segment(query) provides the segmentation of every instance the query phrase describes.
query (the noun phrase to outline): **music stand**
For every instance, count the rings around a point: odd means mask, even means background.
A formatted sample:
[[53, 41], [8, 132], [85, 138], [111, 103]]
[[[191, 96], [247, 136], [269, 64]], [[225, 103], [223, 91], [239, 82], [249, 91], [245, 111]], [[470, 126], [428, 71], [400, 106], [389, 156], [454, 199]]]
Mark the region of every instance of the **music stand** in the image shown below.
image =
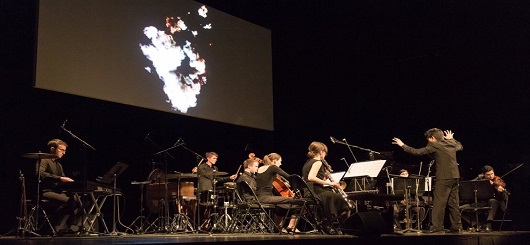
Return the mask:
[[493, 189], [489, 180], [472, 180], [470, 181], [460, 181], [459, 186], [459, 192], [461, 201], [472, 201], [474, 202], [470, 209], [475, 213], [476, 225], [476, 231], [479, 231], [479, 225], [478, 210], [490, 210], [492, 207], [478, 207], [478, 200], [488, 200], [495, 197], [494, 189]]
[[[376, 178], [379, 174], [386, 161], [387, 160], [374, 160], [376, 161], [371, 161], [359, 162], [351, 164], [346, 172], [343, 177], [344, 179], [351, 178], [355, 179], [354, 190], [352, 191], [357, 191], [357, 186], [359, 186], [361, 190], [366, 190], [367, 181], [366, 178], [368, 177], [372, 178]], [[357, 178], [362, 178], [362, 185], [357, 183]]]
[[113, 208], [113, 229], [110, 233], [110, 235], [119, 235], [119, 234], [116, 230], [116, 182], [117, 178], [124, 170], [128, 168], [128, 165], [124, 163], [120, 162], [117, 162], [111, 169], [106, 172], [104, 176], [99, 179], [98, 180], [98, 181], [106, 184], [111, 184], [112, 182]]
[[[392, 178], [393, 189], [394, 193], [399, 195], [403, 193], [405, 200], [405, 217], [407, 221], [405, 230], [403, 230], [403, 233], [410, 232], [421, 232], [420, 217], [419, 217], [421, 213], [419, 205], [419, 201], [418, 197], [424, 193], [425, 189], [425, 176], [416, 175], [412, 175], [412, 174], [407, 177], [400, 176]], [[417, 220], [417, 229], [412, 229], [412, 225], [410, 215], [410, 201], [412, 193], [415, 194], [416, 200], [416, 206], [418, 215]]]

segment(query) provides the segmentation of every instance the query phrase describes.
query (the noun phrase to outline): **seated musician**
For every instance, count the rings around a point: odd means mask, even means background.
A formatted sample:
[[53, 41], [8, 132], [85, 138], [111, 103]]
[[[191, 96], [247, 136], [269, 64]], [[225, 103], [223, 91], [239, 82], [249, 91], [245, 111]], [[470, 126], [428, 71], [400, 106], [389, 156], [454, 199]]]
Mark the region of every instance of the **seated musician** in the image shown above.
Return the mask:
[[[488, 212], [485, 225], [485, 232], [492, 232], [492, 222], [496, 216], [499, 212], [504, 213], [507, 208], [506, 203], [508, 199], [508, 193], [505, 188], [505, 184], [503, 180], [499, 177], [495, 175], [494, 170], [490, 165], [486, 165], [481, 168], [482, 173], [477, 176], [474, 180], [490, 180], [490, 182], [495, 194], [494, 197], [486, 201], [479, 202], [478, 205], [482, 207], [489, 207], [491, 208]], [[470, 224], [473, 225], [473, 218], [468, 216], [470, 215], [463, 212], [462, 218]]]
[[[276, 221], [280, 227], [285, 215], [284, 213], [290, 208], [303, 204], [303, 200], [294, 198], [294, 193], [288, 194], [284, 196], [278, 195], [274, 195], [273, 190], [276, 190], [273, 185], [273, 181], [282, 181], [277, 178], [288, 178], [290, 175], [280, 168], [282, 164], [282, 159], [280, 155], [276, 153], [271, 153], [264, 156], [263, 161], [264, 165], [258, 168], [256, 176], [256, 181], [257, 185], [256, 192], [260, 202], [266, 204], [273, 204], [282, 209], [277, 212]], [[293, 215], [286, 229], [287, 232], [296, 232], [296, 216]]]
[[[251, 188], [255, 191], [256, 189], [256, 185], [255, 174], [258, 168], [259, 164], [257, 160], [253, 159], [246, 159], [243, 163], [244, 171], [239, 177], [236, 182], [239, 183], [245, 181], [248, 183]], [[245, 200], [252, 200], [254, 197], [252, 193], [243, 193]]]
[[[407, 204], [405, 199], [404, 199], [393, 205], [394, 209], [394, 220], [395, 226], [398, 230], [402, 228], [400, 223], [401, 217], [405, 216], [405, 212]], [[410, 210], [411, 214], [419, 215], [419, 219], [421, 222], [425, 216], [425, 207], [421, 203], [423, 200], [421, 196], [418, 196], [418, 200], [417, 201], [420, 202], [421, 206], [420, 205], [416, 205], [416, 201], [413, 201], [417, 198], [411, 196], [410, 201], [413, 203], [410, 203]], [[409, 175], [408, 170], [404, 169], [401, 169], [400, 172], [399, 176], [404, 177], [408, 177]], [[406, 220], [405, 218], [404, 222], [412, 222], [412, 220]], [[412, 219], [413, 217], [411, 216], [408, 218]]]
[[337, 233], [331, 226], [332, 222], [339, 221], [339, 225], [348, 218], [350, 211], [348, 202], [339, 194], [325, 187], [327, 185], [328, 185], [334, 188], [340, 188], [339, 182], [327, 182], [329, 173], [323, 162], [328, 150], [327, 146], [323, 143], [314, 141], [309, 145], [307, 155], [309, 158], [303, 167], [302, 172], [303, 178], [307, 183], [309, 188], [312, 188], [313, 193], [320, 199], [324, 214], [322, 218], [324, 232], [331, 234]]
[[50, 153], [57, 157], [53, 159], [41, 159], [39, 163], [36, 164], [37, 170], [40, 174], [42, 195], [43, 199], [60, 204], [59, 208], [56, 211], [52, 218], [52, 224], [57, 232], [67, 226], [61, 226], [61, 223], [68, 214], [70, 217], [69, 222], [72, 223], [74, 216], [77, 212], [80, 206], [79, 197], [76, 195], [68, 195], [58, 188], [59, 182], [74, 182], [74, 180], [68, 177], [66, 177], [62, 166], [59, 160], [66, 154], [67, 143], [59, 139], [53, 139], [48, 142], [47, 146]]

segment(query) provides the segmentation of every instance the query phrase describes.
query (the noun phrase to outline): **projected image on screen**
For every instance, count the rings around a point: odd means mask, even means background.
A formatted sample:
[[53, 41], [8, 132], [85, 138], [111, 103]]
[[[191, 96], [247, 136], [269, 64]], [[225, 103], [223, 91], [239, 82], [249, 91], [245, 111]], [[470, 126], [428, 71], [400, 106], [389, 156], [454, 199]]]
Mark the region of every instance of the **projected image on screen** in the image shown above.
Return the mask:
[[154, 0], [40, 0], [39, 5], [39, 14], [35, 86], [39, 88], [157, 110], [260, 129], [273, 130], [272, 64], [270, 31], [194, 1]]
[[[165, 26], [164, 30], [160, 30], [153, 26], [144, 27], [144, 33], [151, 41], [147, 44], [141, 44], [140, 47], [146, 58], [150, 60], [155, 71], [164, 83], [164, 90], [173, 108], [183, 113], [187, 112], [189, 107], [195, 107], [197, 103], [197, 95], [200, 94], [201, 86], [206, 85], [206, 62], [205, 58], [200, 56], [200, 51], [194, 41], [202, 37], [200, 33], [212, 28], [211, 23], [203, 24], [193, 27], [187, 25], [193, 22], [193, 18], [207, 18], [208, 9], [203, 5], [196, 11], [196, 15], [187, 14], [185, 18], [178, 16], [165, 18]], [[146, 67], [147, 72], [152, 72], [152, 67]]]

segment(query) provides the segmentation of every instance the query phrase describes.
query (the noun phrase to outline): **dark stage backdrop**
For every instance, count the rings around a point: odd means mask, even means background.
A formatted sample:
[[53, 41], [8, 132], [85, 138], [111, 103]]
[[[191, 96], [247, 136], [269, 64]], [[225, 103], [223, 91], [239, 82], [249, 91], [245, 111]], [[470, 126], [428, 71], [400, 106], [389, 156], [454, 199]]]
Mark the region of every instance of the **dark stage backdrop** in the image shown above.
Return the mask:
[[[530, 158], [528, 145], [530, 117], [528, 106], [530, 59], [528, 19], [530, 14], [526, 1], [369, 1], [201, 1], [212, 7], [271, 30], [274, 104], [274, 131], [244, 127], [33, 88], [36, 45], [36, 0], [7, 0], [2, 3], [2, 29], [5, 37], [1, 52], [0, 127], [3, 141], [1, 145], [2, 199], [0, 203], [1, 230], [6, 232], [15, 227], [20, 193], [18, 174], [20, 169], [34, 182], [31, 172], [33, 161], [20, 157], [22, 153], [44, 151], [47, 140], [57, 137], [66, 140], [70, 146], [64, 160], [67, 173], [77, 179], [100, 176], [119, 160], [130, 165], [117, 182], [127, 195], [123, 219], [125, 225], [138, 215], [139, 187], [130, 185], [132, 180], [144, 180], [154, 165], [167, 164], [169, 170], [189, 172], [197, 160], [189, 150], [180, 147], [169, 151], [175, 159], [153, 156], [157, 151], [170, 147], [181, 137], [189, 149], [201, 154], [213, 150], [220, 154], [219, 169], [233, 174], [251, 150], [260, 156], [270, 152], [279, 152], [283, 158], [283, 167], [287, 172], [300, 174], [309, 143], [314, 140], [325, 142], [330, 148], [329, 162], [337, 172], [346, 168], [342, 158], [351, 163], [354, 159], [347, 147], [329, 142], [329, 136], [347, 140], [350, 144], [383, 152], [389, 152], [393, 173], [402, 168], [418, 170], [421, 161], [424, 167], [430, 159], [410, 157], [391, 144], [391, 137], [399, 137], [411, 146], [424, 146], [423, 132], [432, 127], [454, 130], [456, 138], [464, 144], [464, 151], [459, 154], [459, 162], [464, 180], [474, 178], [483, 164], [492, 164], [500, 176]], [[529, 181], [528, 166], [524, 166], [504, 178], [512, 194], [511, 208], [521, 228], [528, 226], [525, 221], [530, 218], [526, 209]], [[66, 128], [95, 147], [96, 151], [84, 149], [79, 141], [59, 128], [67, 118]], [[358, 160], [366, 160], [367, 156], [363, 150], [352, 149]]]

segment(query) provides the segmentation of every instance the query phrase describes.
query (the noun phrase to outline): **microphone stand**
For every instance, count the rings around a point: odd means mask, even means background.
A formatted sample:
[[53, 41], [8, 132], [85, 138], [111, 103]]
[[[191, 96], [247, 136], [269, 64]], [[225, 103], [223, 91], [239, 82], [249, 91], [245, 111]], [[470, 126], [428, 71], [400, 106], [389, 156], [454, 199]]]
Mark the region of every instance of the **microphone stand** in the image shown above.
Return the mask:
[[168, 181], [167, 177], [168, 169], [168, 164], [167, 157], [169, 154], [172, 158], [168, 151], [179, 147], [184, 145], [184, 143], [179, 139], [174, 145], [166, 149], [160, 151], [152, 155], [155, 156], [164, 153], [165, 158], [164, 165], [164, 202], [162, 203], [165, 207], [164, 212], [164, 225], [163, 230], [167, 232], [171, 232], [169, 230], [170, 226], [169, 217], [169, 208]]
[[[84, 158], [83, 171], [82, 184], [83, 188], [82, 189], [82, 194], [83, 204], [86, 203], [88, 198], [86, 194], [87, 194], [87, 173], [88, 157], [86, 149], [89, 148], [93, 150], [93, 152], [97, 150], [91, 145], [73, 133], [69, 130], [65, 128], [66, 120], [61, 127], [61, 129], [62, 129], [66, 132], [72, 137], [82, 143], [83, 149], [82, 147]], [[86, 212], [82, 212], [83, 216], [87, 215], [86, 217], [82, 217], [82, 221], [80, 225], [79, 234], [87, 233], [87, 231], [84, 225], [86, 219], [87, 221], [88, 219], [88, 215]], [[83, 205], [79, 208], [84, 209]], [[73, 198], [75, 197], [71, 197], [69, 198]], [[97, 233], [99, 232], [94, 232]]]
[[343, 140], [346, 144], [349, 150], [355, 161], [355, 162], [359, 162], [358, 161], [355, 156], [349, 144], [348, 145], [346, 139], [343, 139]]
[[[347, 146], [352, 154], [353, 155], [351, 148], [356, 148], [365, 151], [370, 152], [368, 153], [372, 155], [375, 154], [381, 154], [381, 153], [370, 149], [359, 147], [361, 146], [352, 145], [346, 142], [346, 139], [342, 140], [344, 141], [336, 140], [335, 139], [333, 143], [337, 143], [342, 144]], [[355, 158], [355, 155], [354, 158], [357, 161]]]

